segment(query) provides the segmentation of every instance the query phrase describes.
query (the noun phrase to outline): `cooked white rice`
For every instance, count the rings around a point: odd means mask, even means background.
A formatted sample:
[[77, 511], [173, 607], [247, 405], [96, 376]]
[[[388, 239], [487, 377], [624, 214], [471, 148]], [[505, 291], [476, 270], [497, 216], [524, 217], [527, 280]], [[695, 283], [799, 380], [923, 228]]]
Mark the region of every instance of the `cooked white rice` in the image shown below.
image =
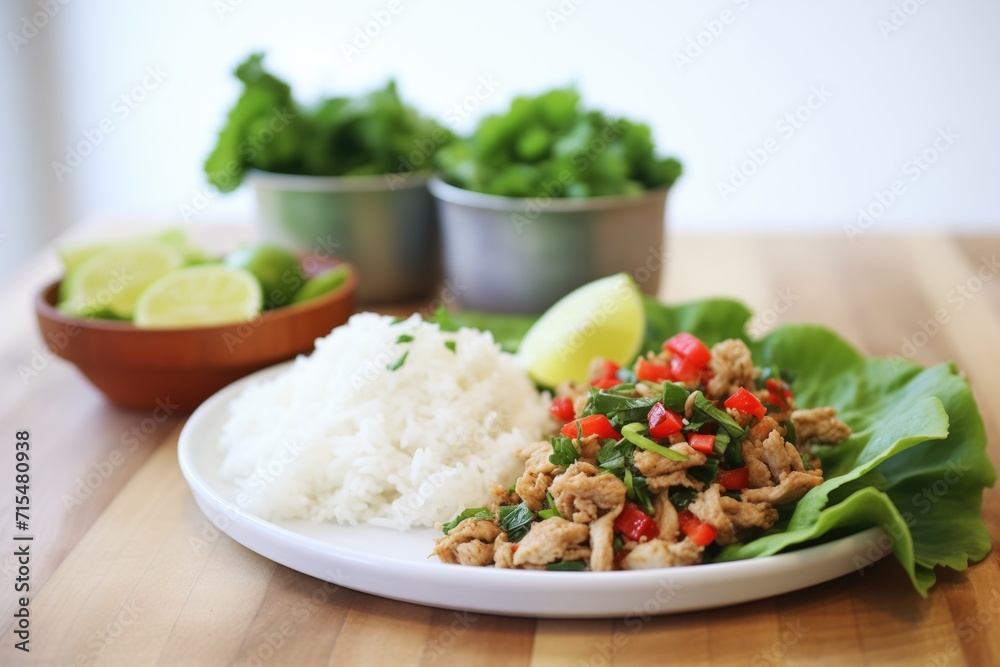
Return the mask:
[[[447, 520], [465, 507], [484, 504], [491, 484], [499, 480], [514, 481], [520, 466], [512, 452], [520, 445], [541, 438], [548, 422], [547, 397], [540, 395], [512, 356], [501, 351], [490, 334], [468, 329], [448, 333], [416, 316], [394, 325], [392, 318], [364, 312], [316, 343], [316, 350], [309, 357], [299, 357], [288, 370], [273, 379], [250, 386], [231, 403], [220, 446], [225, 454], [221, 472], [242, 490], [236, 501], [245, 509], [269, 519], [305, 518], [348, 524], [366, 523], [401, 529]], [[396, 371], [386, 369], [406, 353], [406, 361]], [[412, 342], [398, 342], [403, 335], [413, 337]], [[444, 344], [453, 340], [454, 352]]]

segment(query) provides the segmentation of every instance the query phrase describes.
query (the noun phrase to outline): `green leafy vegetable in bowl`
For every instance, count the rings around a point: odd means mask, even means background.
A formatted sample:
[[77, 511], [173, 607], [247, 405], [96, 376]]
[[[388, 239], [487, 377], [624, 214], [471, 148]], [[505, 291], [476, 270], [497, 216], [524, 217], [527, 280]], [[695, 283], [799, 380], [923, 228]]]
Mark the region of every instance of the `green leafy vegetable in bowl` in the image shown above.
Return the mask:
[[[875, 526], [883, 527], [897, 558], [921, 596], [936, 582], [935, 568], [945, 567], [960, 571], [986, 557], [992, 545], [981, 515], [982, 491], [996, 482], [996, 470], [986, 454], [986, 432], [967, 379], [951, 363], [925, 368], [903, 359], [867, 358], [827, 328], [807, 325], [784, 325], [758, 341], [747, 340], [743, 331], [752, 313], [739, 302], [717, 299], [669, 307], [649, 297], [645, 298], [646, 336], [643, 352], [657, 350], [660, 341], [686, 330], [710, 345], [731, 338], [745, 339], [760, 367], [786, 369], [795, 373], [795, 396], [802, 406], [831, 405], [854, 432], [847, 441], [832, 447], [815, 447], [812, 452], [821, 458], [825, 481], [805, 494], [768, 532], [751, 541], [729, 545], [714, 554], [715, 562], [762, 557]], [[463, 313], [450, 316], [449, 326], [469, 325], [501, 331], [510, 348], [531, 326], [531, 320]], [[615, 450], [599, 455], [602, 466], [610, 470], [616, 465]], [[925, 490], [939, 488], [944, 483], [948, 489], [929, 500]], [[670, 501], [681, 510], [685, 500], [680, 493]]]
[[454, 186], [483, 193], [514, 197], [535, 197], [543, 195], [569, 198], [636, 194], [648, 190], [672, 185], [681, 176], [682, 166], [675, 158], [657, 158], [649, 126], [625, 119], [610, 117], [599, 111], [582, 109], [579, 93], [571, 89], [556, 89], [534, 97], [517, 97], [506, 113], [485, 117], [471, 138], [453, 143], [438, 153], [437, 162], [445, 180]]
[[305, 107], [296, 101], [288, 84], [265, 70], [262, 53], [252, 55], [235, 69], [235, 75], [244, 85], [243, 93], [229, 114], [215, 148], [204, 165], [210, 182], [225, 193], [239, 187], [246, 169], [289, 174], [324, 176], [363, 176], [426, 170], [431, 168], [433, 154], [452, 140], [451, 133], [402, 102], [392, 80], [384, 88], [356, 97], [328, 97], [312, 107]]

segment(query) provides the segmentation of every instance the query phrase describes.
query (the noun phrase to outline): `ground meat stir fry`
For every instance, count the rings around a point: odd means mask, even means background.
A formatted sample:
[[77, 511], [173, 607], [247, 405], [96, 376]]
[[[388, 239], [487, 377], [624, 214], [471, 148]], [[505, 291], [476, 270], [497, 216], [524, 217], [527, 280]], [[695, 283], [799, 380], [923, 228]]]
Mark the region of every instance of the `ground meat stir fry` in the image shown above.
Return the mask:
[[629, 369], [599, 358], [591, 364], [591, 386], [568, 382], [559, 388], [550, 411], [563, 428], [549, 440], [528, 445], [518, 452], [525, 469], [510, 487], [495, 485], [484, 506], [467, 510], [442, 527], [445, 535], [438, 539], [433, 552], [444, 563], [520, 569], [579, 570], [595, 571], [660, 568], [699, 564], [723, 547], [749, 540], [776, 524], [779, 507], [795, 502], [824, 481], [822, 472], [809, 450], [813, 444], [834, 445], [848, 438], [852, 432], [831, 407], [797, 409], [788, 374], [774, 368], [755, 368], [748, 346], [741, 340], [724, 340], [710, 349], [694, 336], [682, 332], [664, 343], [662, 352], [642, 357]]

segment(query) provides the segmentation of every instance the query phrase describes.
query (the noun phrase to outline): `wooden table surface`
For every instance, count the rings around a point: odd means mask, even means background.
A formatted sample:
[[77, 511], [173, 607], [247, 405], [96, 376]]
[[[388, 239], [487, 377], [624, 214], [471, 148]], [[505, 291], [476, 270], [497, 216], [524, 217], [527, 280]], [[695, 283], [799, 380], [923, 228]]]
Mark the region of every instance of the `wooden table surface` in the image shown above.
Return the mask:
[[[177, 466], [176, 446], [184, 415], [164, 419], [111, 407], [68, 363], [50, 357], [39, 340], [30, 305], [33, 293], [59, 270], [51, 248], [21, 269], [0, 296], [0, 312], [7, 314], [0, 332], [0, 436], [5, 440], [0, 471], [3, 519], [0, 523], [0, 665], [472, 665], [662, 665], [666, 664], [775, 665], [1000, 665], [1000, 490], [986, 492], [983, 511], [995, 548], [985, 561], [962, 574], [943, 573], [927, 599], [919, 598], [891, 556], [863, 571], [797, 593], [723, 609], [641, 620], [539, 620], [460, 613], [382, 599], [328, 584], [275, 564], [220, 534], [197, 508]], [[718, 237], [672, 236], [663, 296], [670, 302], [718, 294], [741, 298], [760, 314], [755, 322], [760, 331], [788, 321], [813, 321], [833, 327], [868, 354], [911, 354], [927, 365], [953, 359], [969, 376], [989, 431], [991, 460], [1000, 460], [1000, 280], [996, 277], [1000, 238], [909, 237], [905, 238], [784, 237]], [[17, 606], [13, 503], [15, 431], [30, 430], [32, 463], [30, 594], [30, 654], [15, 650], [13, 614]], [[202, 237], [219, 247], [232, 244], [248, 231], [235, 227], [201, 229]], [[937, 316], [948, 320], [929, 336], [917, 334]]]

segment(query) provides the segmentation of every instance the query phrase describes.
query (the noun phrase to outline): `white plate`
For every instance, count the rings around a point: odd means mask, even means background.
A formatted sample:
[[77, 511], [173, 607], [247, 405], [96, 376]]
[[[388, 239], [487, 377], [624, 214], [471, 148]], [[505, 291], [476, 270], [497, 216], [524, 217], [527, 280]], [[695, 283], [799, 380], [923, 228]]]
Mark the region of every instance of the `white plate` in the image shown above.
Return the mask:
[[605, 572], [561, 572], [508, 570], [447, 565], [428, 557], [438, 532], [429, 528], [403, 532], [368, 526], [319, 525], [306, 521], [268, 522], [239, 508], [236, 488], [218, 475], [221, 457], [217, 444], [229, 403], [248, 383], [259, 381], [286, 369], [287, 363], [249, 376], [218, 392], [194, 412], [181, 432], [178, 451], [180, 466], [200, 508], [219, 530], [260, 555], [300, 572], [356, 590], [393, 599], [451, 609], [520, 616], [549, 617], [604, 617], [645, 616], [717, 607], [760, 599], [811, 586], [857, 570], [857, 562], [868, 564], [885, 553], [876, 546], [882, 529], [875, 528], [819, 546], [760, 559], [657, 570]]

